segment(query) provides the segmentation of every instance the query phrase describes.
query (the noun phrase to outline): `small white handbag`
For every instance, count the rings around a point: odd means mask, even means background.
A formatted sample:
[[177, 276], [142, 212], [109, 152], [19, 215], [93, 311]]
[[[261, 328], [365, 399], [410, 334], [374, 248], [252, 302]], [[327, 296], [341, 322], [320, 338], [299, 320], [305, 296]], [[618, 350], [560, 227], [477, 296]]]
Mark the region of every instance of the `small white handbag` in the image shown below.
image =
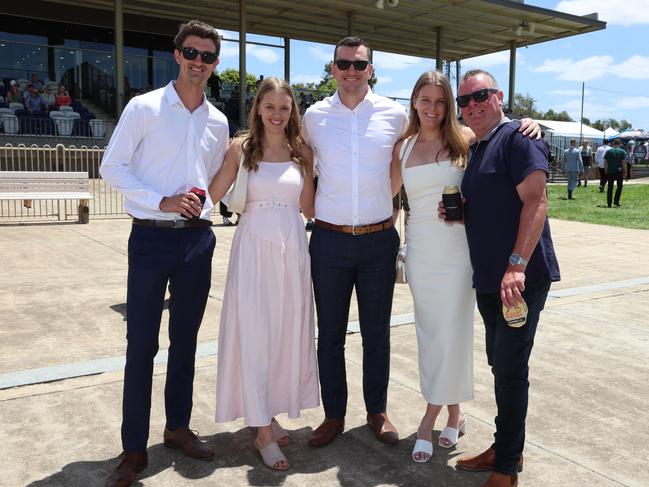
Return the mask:
[[244, 158], [243, 151], [240, 159], [238, 171], [234, 184], [222, 199], [222, 202], [228, 207], [228, 211], [239, 214], [243, 213], [246, 203], [248, 176], [248, 170], [243, 166]]

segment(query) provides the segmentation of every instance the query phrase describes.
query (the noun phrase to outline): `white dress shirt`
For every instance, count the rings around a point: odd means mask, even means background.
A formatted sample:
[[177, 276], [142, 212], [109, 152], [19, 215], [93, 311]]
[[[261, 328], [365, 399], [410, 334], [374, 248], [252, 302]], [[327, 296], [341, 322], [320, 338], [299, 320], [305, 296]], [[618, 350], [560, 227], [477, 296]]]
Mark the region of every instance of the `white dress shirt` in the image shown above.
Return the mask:
[[171, 81], [167, 86], [133, 98], [129, 101], [122, 114], [104, 154], [100, 169], [100, 173], [107, 183], [125, 196], [125, 211], [134, 217], [145, 219], [174, 220], [181, 218], [180, 213], [160, 211], [159, 205], [163, 197], [187, 192], [193, 187], [204, 189], [207, 194], [200, 217], [208, 221], [214, 205], [207, 192], [208, 185], [223, 162], [229, 134], [227, 118], [204, 98], [202, 104], [192, 113], [184, 106]]
[[605, 154], [611, 147], [607, 145], [603, 145], [599, 147], [598, 148], [595, 154], [595, 160], [599, 168], [605, 169], [605, 157], [604, 159]]
[[392, 199], [390, 183], [390, 165], [393, 147], [408, 122], [405, 108], [395, 101], [376, 94], [369, 90], [364, 99], [352, 110], [343, 104], [337, 92], [333, 95], [311, 106], [304, 115], [304, 137], [313, 149], [319, 175], [315, 204], [316, 218], [336, 225], [364, 225], [383, 221], [392, 216]]

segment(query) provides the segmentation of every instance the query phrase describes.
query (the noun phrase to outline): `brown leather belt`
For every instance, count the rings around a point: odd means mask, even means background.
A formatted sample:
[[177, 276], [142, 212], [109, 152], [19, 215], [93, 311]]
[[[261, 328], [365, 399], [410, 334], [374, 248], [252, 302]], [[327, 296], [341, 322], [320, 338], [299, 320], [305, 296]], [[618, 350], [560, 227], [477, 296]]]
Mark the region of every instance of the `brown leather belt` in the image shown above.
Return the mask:
[[348, 234], [359, 235], [369, 234], [387, 229], [393, 227], [393, 221], [391, 217], [385, 220], [374, 224], [352, 226], [354, 225], [339, 225], [333, 224], [320, 220], [316, 219], [314, 224], [320, 227], [329, 230]]
[[164, 220], [141, 219], [133, 217], [133, 224], [159, 228], [169, 228], [173, 229], [192, 228], [203, 228], [212, 226], [212, 222], [204, 219], [194, 219]]

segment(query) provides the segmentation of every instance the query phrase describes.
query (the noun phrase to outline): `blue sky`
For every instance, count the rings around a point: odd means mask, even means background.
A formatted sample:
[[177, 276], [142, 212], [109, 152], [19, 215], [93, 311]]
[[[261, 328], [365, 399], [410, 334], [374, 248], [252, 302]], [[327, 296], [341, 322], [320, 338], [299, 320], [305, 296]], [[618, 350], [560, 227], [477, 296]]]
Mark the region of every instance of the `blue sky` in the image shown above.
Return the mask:
[[[517, 53], [516, 92], [533, 96], [538, 110], [568, 111], [574, 120], [579, 120], [581, 100], [581, 84], [585, 82], [584, 116], [592, 120], [606, 118], [627, 119], [634, 127], [649, 130], [649, 43], [646, 38], [649, 25], [649, 0], [628, 0], [618, 2], [614, 0], [527, 0], [527, 4], [580, 15], [598, 12], [600, 20], [608, 22], [605, 30], [518, 49]], [[375, 89], [378, 93], [389, 96], [408, 97], [417, 78], [425, 70], [434, 69], [434, 60], [377, 52], [374, 56], [374, 68], [379, 81]], [[321, 78], [324, 64], [332, 59], [333, 46], [291, 40], [291, 83], [317, 81]], [[248, 72], [283, 77], [283, 49], [248, 44], [247, 51]], [[504, 92], [508, 94], [508, 72], [509, 52], [505, 51], [462, 61], [462, 71], [476, 66], [488, 70], [498, 79]], [[224, 41], [219, 69], [238, 66], [238, 44]], [[282, 39], [249, 35], [249, 40], [281, 45]], [[223, 32], [226, 39], [237, 39], [237, 33]]]

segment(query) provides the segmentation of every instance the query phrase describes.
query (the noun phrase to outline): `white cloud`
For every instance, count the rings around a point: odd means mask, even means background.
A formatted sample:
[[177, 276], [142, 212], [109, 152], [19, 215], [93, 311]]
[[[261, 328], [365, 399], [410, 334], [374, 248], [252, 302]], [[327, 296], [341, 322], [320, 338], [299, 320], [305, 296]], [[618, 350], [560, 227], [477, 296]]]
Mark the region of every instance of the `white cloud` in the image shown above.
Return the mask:
[[646, 57], [635, 55], [620, 64], [616, 67], [615, 72], [619, 77], [630, 79], [649, 79], [649, 57]]
[[375, 52], [373, 56], [373, 64], [376, 70], [402, 70], [419, 64], [425, 61], [421, 58], [391, 53]]
[[394, 81], [392, 77], [388, 76], [378, 76], [377, 78], [377, 82], [383, 85], [391, 83]]
[[[549, 91], [545, 94], [549, 95], [554, 96], [581, 96], [581, 90], [566, 90], [559, 89], [555, 90]], [[591, 91], [586, 89], [584, 92], [585, 96], [589, 96], [593, 93]]]
[[546, 59], [542, 65], [532, 69], [533, 72], [548, 73], [557, 73], [557, 79], [572, 81], [588, 81], [605, 77], [616, 77], [630, 79], [649, 79], [649, 57], [644, 57], [639, 55], [635, 55], [616, 65], [614, 58], [608, 54], [604, 56], [593, 56], [579, 60], [568, 59], [564, 58], [554, 59]]
[[320, 60], [326, 62], [331, 62], [333, 58], [333, 50], [329, 49], [325, 50], [324, 48], [320, 47], [309, 46], [308, 49], [312, 57]]
[[627, 97], [621, 98], [616, 100], [616, 107], [620, 109], [625, 109], [629, 110], [638, 109], [644, 109], [649, 108], [649, 99], [648, 95], [643, 97]]
[[649, 0], [618, 1], [604, 0], [564, 0], [559, 2], [555, 9], [561, 11], [577, 15], [586, 15], [592, 13], [599, 13], [599, 19], [607, 22], [613, 24], [628, 26], [634, 24], [649, 24]]
[[323, 77], [319, 74], [313, 74], [301, 73], [291, 77], [291, 83], [319, 83]]
[[230, 58], [234, 57], [234, 58], [238, 57], [239, 53], [239, 47], [238, 43], [230, 42], [224, 42], [222, 44], [219, 57], [222, 58]]
[[276, 51], [271, 48], [248, 44], [246, 47], [246, 53], [253, 56], [259, 61], [266, 64], [273, 64], [279, 62], [279, 56]]
[[[486, 69], [494, 66], [503, 65], [509, 65], [509, 51], [501, 51], [499, 52], [493, 53], [466, 59], [461, 61], [461, 65], [464, 71], [471, 68], [477, 68]], [[517, 61], [522, 57], [517, 53]]]
[[543, 65], [532, 69], [533, 72], [550, 73], [558, 73], [557, 79], [576, 81], [587, 81], [601, 78], [610, 72], [615, 60], [612, 56], [591, 56], [591, 57], [575, 61], [571, 59], [548, 59], [544, 61]]

